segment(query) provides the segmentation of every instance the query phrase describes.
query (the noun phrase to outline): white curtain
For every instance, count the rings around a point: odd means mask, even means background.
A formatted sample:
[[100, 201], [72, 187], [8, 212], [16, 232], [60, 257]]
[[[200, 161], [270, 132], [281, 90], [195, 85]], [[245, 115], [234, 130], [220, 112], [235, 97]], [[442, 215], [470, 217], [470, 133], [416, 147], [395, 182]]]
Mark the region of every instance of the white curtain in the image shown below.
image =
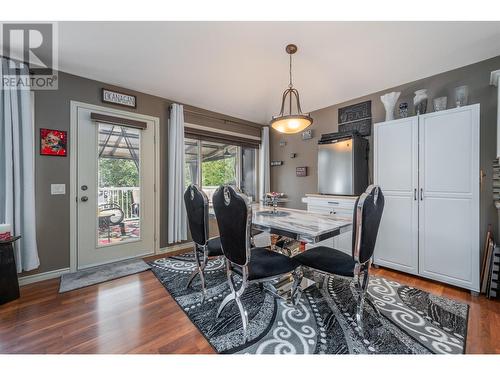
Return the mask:
[[269, 127], [263, 127], [262, 130], [261, 140], [260, 155], [259, 159], [260, 163], [259, 168], [259, 197], [262, 201], [264, 194], [270, 191], [270, 164]]
[[168, 154], [168, 243], [173, 243], [187, 240], [187, 218], [183, 199], [185, 178], [184, 173], [184, 119], [183, 106], [178, 104], [172, 104], [170, 111], [168, 138], [169, 149]]
[[[34, 133], [30, 91], [27, 89], [7, 88], [0, 87], [0, 223], [6, 223], [11, 225], [13, 235], [23, 235], [14, 245], [16, 262], [18, 272], [27, 271], [38, 268], [39, 264], [36, 236], [34, 168]], [[8, 74], [9, 60], [1, 57], [0, 77], [3, 83], [4, 76]], [[27, 67], [23, 64], [19, 64], [19, 75], [29, 75]]]

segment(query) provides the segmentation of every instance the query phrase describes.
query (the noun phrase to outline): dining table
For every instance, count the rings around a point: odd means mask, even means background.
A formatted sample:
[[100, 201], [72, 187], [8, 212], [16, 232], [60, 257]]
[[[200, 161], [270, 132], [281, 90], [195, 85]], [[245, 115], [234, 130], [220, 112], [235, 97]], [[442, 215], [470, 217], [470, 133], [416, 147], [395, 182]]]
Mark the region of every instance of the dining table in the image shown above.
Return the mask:
[[[352, 219], [329, 214], [317, 213], [305, 210], [286, 208], [278, 206], [271, 206], [260, 203], [251, 203], [252, 215], [252, 230], [255, 232], [264, 232], [307, 244], [314, 244], [332, 238], [348, 231], [352, 231]], [[285, 276], [273, 283], [265, 283], [265, 289], [277, 296], [284, 299], [290, 299], [290, 294], [292, 281], [291, 276]], [[311, 278], [304, 277], [300, 286], [301, 291], [315, 283]], [[209, 215], [215, 219], [215, 214], [212, 206], [210, 204], [209, 211]], [[291, 256], [292, 254], [284, 252], [284, 254]]]
[[[352, 219], [341, 217], [335, 215], [315, 213], [310, 211], [271, 206], [256, 203], [252, 205], [252, 230], [257, 231], [264, 232], [308, 244], [314, 244], [332, 238], [348, 231], [352, 230]], [[292, 276], [286, 275], [273, 282], [265, 283], [264, 288], [276, 296], [283, 299], [291, 300]], [[306, 277], [305, 274], [299, 287], [301, 292], [317, 282], [311, 277]], [[294, 255], [290, 252], [276, 249], [280, 252], [289, 256]], [[303, 251], [307, 250], [307, 247], [303, 246]]]
[[309, 244], [313, 244], [339, 235], [348, 231], [352, 230], [352, 220], [334, 215], [316, 213], [304, 210], [279, 207], [271, 207], [256, 203], [252, 205], [252, 228], [256, 230], [289, 238], [290, 239]]

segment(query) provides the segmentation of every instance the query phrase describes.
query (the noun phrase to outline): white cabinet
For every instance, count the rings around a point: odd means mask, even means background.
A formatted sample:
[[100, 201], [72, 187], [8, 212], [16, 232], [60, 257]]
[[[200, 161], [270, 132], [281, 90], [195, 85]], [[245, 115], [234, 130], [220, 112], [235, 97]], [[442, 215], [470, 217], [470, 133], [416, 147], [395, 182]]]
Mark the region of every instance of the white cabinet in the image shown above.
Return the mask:
[[374, 135], [374, 182], [381, 186], [385, 199], [384, 210], [378, 233], [374, 258], [376, 264], [414, 274], [418, 274], [418, 202], [417, 198], [418, 176], [418, 117], [414, 117], [376, 124]]
[[458, 286], [479, 292], [479, 264], [480, 250], [479, 227], [479, 104], [398, 120], [376, 124], [374, 132], [374, 182], [382, 187], [386, 200], [374, 254], [374, 263]]
[[[312, 212], [338, 216], [340, 217], [352, 219], [355, 201], [357, 197], [353, 197], [311, 194], [306, 194], [302, 201], [307, 204], [308, 211]], [[344, 252], [350, 255], [352, 254], [352, 230], [315, 244], [306, 245], [307, 248], [321, 246], [328, 246]]]

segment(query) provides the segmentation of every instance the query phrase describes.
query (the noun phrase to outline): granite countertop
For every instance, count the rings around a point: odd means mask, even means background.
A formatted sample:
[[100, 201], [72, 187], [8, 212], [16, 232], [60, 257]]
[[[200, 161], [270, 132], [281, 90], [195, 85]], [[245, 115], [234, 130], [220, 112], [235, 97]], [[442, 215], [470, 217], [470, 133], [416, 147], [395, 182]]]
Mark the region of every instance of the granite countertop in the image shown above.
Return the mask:
[[[256, 204], [252, 206], [252, 223], [255, 228], [279, 234], [280, 231], [285, 232], [297, 239], [312, 243], [337, 235], [352, 228], [352, 220], [325, 214], [314, 213], [302, 210], [283, 208], [278, 208], [278, 212], [281, 212], [283, 216], [277, 215], [262, 214], [263, 211], [266, 212], [272, 211], [272, 207]], [[282, 233], [286, 236], [288, 234]]]

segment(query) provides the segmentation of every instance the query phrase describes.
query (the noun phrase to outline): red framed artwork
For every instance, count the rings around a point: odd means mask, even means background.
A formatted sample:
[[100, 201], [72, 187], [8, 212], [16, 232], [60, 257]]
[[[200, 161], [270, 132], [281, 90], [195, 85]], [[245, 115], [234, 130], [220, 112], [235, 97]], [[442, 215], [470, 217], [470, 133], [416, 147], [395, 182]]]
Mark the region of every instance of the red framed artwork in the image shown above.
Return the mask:
[[61, 156], [67, 156], [67, 132], [58, 130], [49, 129], [45, 129], [41, 128], [40, 131], [40, 155]]

